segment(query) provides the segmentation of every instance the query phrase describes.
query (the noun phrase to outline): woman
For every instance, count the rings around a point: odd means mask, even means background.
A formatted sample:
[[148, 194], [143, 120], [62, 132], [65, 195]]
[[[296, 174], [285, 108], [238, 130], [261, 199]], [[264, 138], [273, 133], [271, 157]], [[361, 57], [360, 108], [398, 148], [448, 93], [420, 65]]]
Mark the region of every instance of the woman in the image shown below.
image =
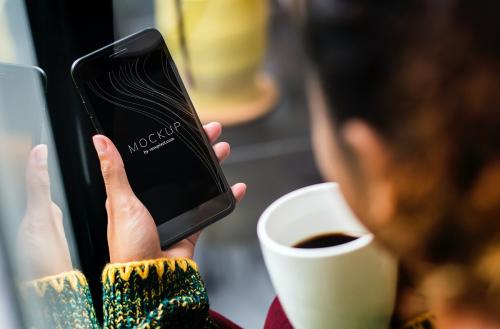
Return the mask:
[[[500, 220], [500, 92], [500, 48], [497, 44], [500, 26], [496, 13], [500, 12], [500, 3], [486, 0], [469, 1], [461, 0], [435, 1], [367, 0], [347, 1], [310, 0], [304, 2], [305, 14], [302, 21], [312, 65], [309, 87], [313, 106], [313, 139], [320, 168], [327, 179], [338, 181], [348, 202], [356, 214], [386, 247], [398, 254], [410, 275], [411, 282], [420, 291], [402, 295], [397, 314], [406, 328], [475, 329], [500, 328]], [[187, 327], [208, 327], [216, 325], [208, 312], [208, 300], [194, 263], [189, 260], [193, 253], [196, 235], [165, 251], [161, 251], [152, 217], [135, 196], [128, 183], [120, 156], [110, 140], [103, 136], [94, 136], [94, 143], [99, 157], [108, 195], [107, 208], [109, 217], [108, 240], [112, 265], [107, 265], [103, 275], [106, 322], [112, 326]], [[288, 324], [276, 304], [267, 328], [286, 328]], [[244, 184], [232, 188], [237, 197], [244, 195]], [[83, 278], [73, 291], [86, 292]], [[228, 155], [228, 145], [218, 146], [220, 155]], [[220, 133], [219, 126], [213, 125], [211, 138]], [[84, 314], [92, 314], [87, 302], [82, 307]], [[431, 310], [432, 316], [416, 316], [424, 310]], [[424, 301], [419, 301], [419, 294], [426, 296]]]
[[[320, 85], [312, 91], [316, 101], [313, 118], [317, 125], [313, 130], [317, 154], [322, 172], [339, 182], [348, 202], [359, 217], [386, 247], [397, 253], [412, 275], [413, 281], [423, 287], [440, 328], [495, 328], [499, 327], [500, 303], [497, 279], [500, 266], [499, 240], [500, 192], [500, 100], [498, 92], [500, 85], [500, 48], [495, 41], [500, 30], [500, 22], [494, 15], [500, 8], [500, 3], [493, 1], [330, 1], [315, 0], [306, 2], [305, 28], [309, 51]], [[418, 311], [402, 306], [402, 317]]]

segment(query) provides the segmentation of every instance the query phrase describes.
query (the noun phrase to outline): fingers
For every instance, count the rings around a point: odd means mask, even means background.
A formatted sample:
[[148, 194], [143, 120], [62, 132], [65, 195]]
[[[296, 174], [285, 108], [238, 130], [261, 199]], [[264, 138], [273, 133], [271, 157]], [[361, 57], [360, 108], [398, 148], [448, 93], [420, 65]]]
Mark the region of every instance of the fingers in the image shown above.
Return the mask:
[[219, 162], [223, 161], [229, 156], [230, 152], [230, 145], [225, 142], [221, 142], [216, 144], [215, 143], [220, 136], [222, 132], [222, 125], [218, 122], [212, 122], [204, 125], [204, 129], [208, 137], [211, 144], [215, 144], [213, 148]]
[[228, 143], [224, 142], [222, 142], [215, 144], [213, 147], [214, 151], [219, 162], [223, 162], [230, 154], [230, 146]]
[[213, 148], [219, 162], [223, 161], [229, 156], [230, 152], [230, 145], [225, 142], [217, 143], [216, 145], [215, 143], [220, 136], [222, 132], [222, 125], [218, 122], [212, 122], [203, 126], [211, 144], [215, 144]]
[[237, 202], [241, 201], [244, 197], [246, 193], [247, 188], [246, 184], [242, 183], [237, 183], [231, 187], [233, 194]]
[[211, 144], [214, 144], [220, 136], [222, 132], [222, 127], [220, 123], [218, 122], [212, 122], [203, 126]]
[[[204, 125], [205, 132], [206, 132], [209, 139], [212, 144], [219, 138], [222, 132], [222, 125], [218, 122], [214, 122]], [[214, 145], [213, 148], [219, 162], [223, 162], [230, 154], [230, 145], [225, 142], [221, 142]], [[246, 192], [247, 186], [243, 183], [239, 183], [232, 186], [232, 190], [235, 198], [238, 202], [242, 200]]]
[[99, 158], [101, 170], [105, 185], [108, 200], [112, 203], [129, 200], [133, 192], [128, 181], [122, 158], [111, 140], [105, 136], [101, 135], [95, 135], [93, 138], [93, 142]]
[[48, 210], [51, 204], [50, 185], [47, 160], [48, 154], [47, 145], [41, 144], [33, 148], [28, 158], [26, 174], [27, 192], [27, 206], [28, 210], [40, 211], [44, 211]]
[[[213, 145], [220, 136], [222, 132], [222, 125], [218, 122], [214, 122], [204, 125], [204, 129], [210, 141]], [[214, 145], [213, 148], [219, 162], [223, 162], [230, 154], [230, 145], [225, 142], [221, 142]], [[235, 198], [238, 202], [242, 200], [246, 192], [247, 188], [246, 184], [242, 183], [239, 183], [232, 186], [232, 190]]]

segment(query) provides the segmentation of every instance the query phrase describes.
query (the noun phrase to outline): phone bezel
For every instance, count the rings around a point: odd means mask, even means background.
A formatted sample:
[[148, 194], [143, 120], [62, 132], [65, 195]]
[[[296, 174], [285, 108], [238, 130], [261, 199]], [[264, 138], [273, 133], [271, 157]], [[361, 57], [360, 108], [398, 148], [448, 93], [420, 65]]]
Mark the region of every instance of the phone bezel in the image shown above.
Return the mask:
[[160, 32], [153, 28], [148, 28], [97, 50], [76, 60], [72, 65], [71, 74], [83, 104], [97, 133], [104, 134], [103, 130], [90, 103], [83, 87], [84, 81], [90, 79], [93, 75], [83, 77], [84, 74], [89, 74], [87, 68], [91, 67], [91, 72], [97, 75], [100, 71], [91, 66], [101, 61], [105, 63], [115, 58], [129, 53], [135, 47], [143, 47], [142, 42], [139, 46], [136, 41], [149, 37], [159, 40], [169, 60], [173, 63], [172, 67], [176, 78], [187, 101], [190, 109], [194, 116], [197, 127], [200, 131], [212, 162], [223, 185], [225, 191], [217, 196], [157, 226], [162, 248], [167, 247], [183, 239], [226, 216], [234, 210], [236, 202], [231, 189], [223, 173], [208, 137], [205, 132], [182, 80], [168, 48]]

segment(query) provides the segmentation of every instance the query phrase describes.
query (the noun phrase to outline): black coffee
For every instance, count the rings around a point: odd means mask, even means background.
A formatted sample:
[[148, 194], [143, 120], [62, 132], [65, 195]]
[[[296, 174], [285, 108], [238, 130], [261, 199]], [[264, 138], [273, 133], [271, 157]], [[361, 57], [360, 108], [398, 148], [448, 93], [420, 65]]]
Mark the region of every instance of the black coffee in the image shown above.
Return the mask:
[[292, 247], [304, 249], [322, 248], [340, 245], [346, 243], [350, 242], [357, 239], [359, 237], [352, 236], [342, 233], [324, 233], [326, 234], [317, 235], [306, 239], [297, 243]]

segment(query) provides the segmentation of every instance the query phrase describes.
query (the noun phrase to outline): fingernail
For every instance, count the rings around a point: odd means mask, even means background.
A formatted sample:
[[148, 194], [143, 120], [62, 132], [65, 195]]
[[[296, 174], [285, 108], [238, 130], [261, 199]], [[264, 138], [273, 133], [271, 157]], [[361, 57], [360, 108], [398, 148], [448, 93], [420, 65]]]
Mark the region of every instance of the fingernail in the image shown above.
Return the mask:
[[35, 151], [35, 161], [40, 165], [46, 165], [47, 163], [47, 156], [48, 154], [47, 145], [41, 144], [42, 145], [38, 145]]
[[105, 139], [100, 136], [94, 136], [93, 139], [94, 146], [99, 156], [107, 152], [107, 144]]

